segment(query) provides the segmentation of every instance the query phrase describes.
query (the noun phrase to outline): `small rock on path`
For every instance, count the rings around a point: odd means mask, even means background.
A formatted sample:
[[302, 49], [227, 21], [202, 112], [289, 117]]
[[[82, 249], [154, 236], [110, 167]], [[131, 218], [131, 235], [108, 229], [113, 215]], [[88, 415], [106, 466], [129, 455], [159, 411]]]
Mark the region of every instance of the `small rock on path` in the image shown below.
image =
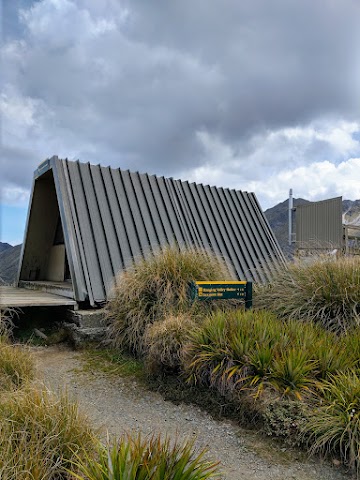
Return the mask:
[[246, 431], [229, 420], [217, 421], [198, 407], [190, 405], [176, 405], [163, 399], [160, 394], [150, 391], [134, 379], [117, 377], [97, 371], [82, 370], [84, 363], [81, 352], [76, 352], [65, 346], [54, 346], [50, 347], [33, 347], [32, 351], [35, 358], [39, 379], [54, 391], [66, 389], [70, 398], [77, 401], [82, 411], [88, 416], [94, 427], [100, 429], [100, 434], [105, 439], [108, 434], [118, 437], [124, 432], [139, 431], [146, 435], [160, 433], [177, 439], [196, 438], [196, 448], [208, 448], [210, 460], [220, 460], [221, 472], [226, 480], [347, 480], [351, 477], [340, 470], [315, 460], [303, 459], [303, 455], [287, 451], [283, 453], [279, 447], [273, 446], [271, 441], [255, 433]]

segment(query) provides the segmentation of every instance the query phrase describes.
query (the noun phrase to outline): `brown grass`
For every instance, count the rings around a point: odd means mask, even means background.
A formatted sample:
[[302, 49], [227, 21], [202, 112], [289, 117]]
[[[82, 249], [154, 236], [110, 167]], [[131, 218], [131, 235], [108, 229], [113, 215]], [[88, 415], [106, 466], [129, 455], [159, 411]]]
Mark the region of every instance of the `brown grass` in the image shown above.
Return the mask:
[[189, 333], [194, 327], [196, 323], [189, 315], [183, 314], [171, 315], [155, 323], [148, 325], [145, 331], [145, 335], [144, 340], [146, 352], [145, 357], [145, 363], [148, 371], [153, 374], [164, 372], [178, 372], [183, 360], [183, 349], [184, 343]]
[[170, 315], [176, 315], [184, 313], [195, 314], [207, 307], [199, 302], [192, 303], [189, 294], [189, 285], [192, 280], [222, 280], [229, 279], [230, 275], [223, 260], [211, 253], [201, 250], [180, 250], [175, 247], [168, 247], [158, 254], [148, 259], [139, 261], [131, 268], [118, 277], [114, 295], [108, 305], [108, 324], [109, 338], [113, 346], [127, 349], [138, 355], [144, 353], [144, 346], [143, 337], [147, 326]]
[[254, 305], [259, 308], [265, 308], [284, 318], [292, 318], [307, 321], [311, 320], [320, 323], [326, 328], [343, 332], [349, 330], [352, 326], [360, 326], [360, 258], [351, 258], [345, 257], [337, 259], [326, 257], [321, 257], [309, 264], [294, 264], [277, 275], [270, 286], [264, 286], [256, 288]]
[[2, 396], [0, 402], [0, 479], [5, 480], [25, 480], [34, 479], [50, 480], [67, 478], [66, 469], [70, 467], [75, 454], [82, 457], [85, 451], [89, 454], [93, 449], [94, 444], [92, 434], [86, 419], [80, 415], [76, 404], [69, 402], [67, 396], [63, 394], [59, 398], [46, 390], [40, 391], [30, 387]]

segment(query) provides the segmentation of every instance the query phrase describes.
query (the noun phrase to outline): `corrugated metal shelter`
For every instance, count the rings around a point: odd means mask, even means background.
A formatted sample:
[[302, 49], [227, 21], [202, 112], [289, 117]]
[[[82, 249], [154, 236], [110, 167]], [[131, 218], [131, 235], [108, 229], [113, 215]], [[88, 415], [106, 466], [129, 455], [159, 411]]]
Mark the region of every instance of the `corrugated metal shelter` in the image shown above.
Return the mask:
[[343, 245], [342, 204], [342, 196], [322, 201], [309, 203], [296, 207], [296, 245], [297, 249], [316, 250], [341, 249]]
[[92, 305], [104, 302], [111, 291], [115, 274], [130, 266], [136, 257], [148, 257], [165, 245], [178, 244], [180, 248], [194, 246], [212, 250], [224, 257], [230, 269], [238, 278], [264, 282], [270, 280], [274, 270], [282, 267], [284, 257], [254, 194], [144, 174], [60, 159], [52, 157], [41, 164], [35, 172], [19, 274], [19, 282], [50, 280], [60, 282], [66, 279], [72, 282], [75, 299], [80, 302], [88, 301]]

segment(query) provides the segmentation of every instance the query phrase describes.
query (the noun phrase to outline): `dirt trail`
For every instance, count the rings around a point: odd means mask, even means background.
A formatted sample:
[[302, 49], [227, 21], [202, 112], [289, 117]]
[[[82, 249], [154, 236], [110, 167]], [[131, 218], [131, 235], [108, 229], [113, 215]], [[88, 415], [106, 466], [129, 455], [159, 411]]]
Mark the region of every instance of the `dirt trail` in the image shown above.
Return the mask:
[[220, 460], [223, 475], [226, 480], [349, 480], [350, 476], [335, 468], [312, 460], [304, 460], [301, 455], [272, 446], [271, 441], [241, 428], [229, 421], [217, 421], [197, 407], [186, 405], [176, 405], [163, 399], [160, 394], [150, 391], [133, 379], [110, 376], [99, 371], [86, 371], [79, 373], [84, 361], [81, 352], [75, 352], [64, 346], [58, 347], [36, 347], [32, 349], [36, 362], [39, 378], [53, 390], [66, 388], [71, 398], [77, 400], [83, 412], [87, 414], [94, 427], [99, 428], [105, 438], [107, 433], [118, 436], [125, 431], [140, 431], [145, 434], [158, 433], [167, 434], [172, 437], [185, 438], [196, 438], [196, 446], [200, 448], [208, 447], [210, 459]]

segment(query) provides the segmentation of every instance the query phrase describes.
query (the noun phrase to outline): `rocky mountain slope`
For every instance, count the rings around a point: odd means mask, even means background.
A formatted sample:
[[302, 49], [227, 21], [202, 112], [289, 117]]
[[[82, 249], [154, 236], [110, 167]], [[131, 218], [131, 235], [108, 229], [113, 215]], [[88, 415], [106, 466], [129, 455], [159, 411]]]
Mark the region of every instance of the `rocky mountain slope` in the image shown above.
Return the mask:
[[1, 251], [0, 252], [0, 284], [12, 284], [15, 280], [18, 270], [20, 256], [21, 250], [21, 245], [13, 246], [6, 244], [4, 244], [9, 246]]
[[4, 243], [0, 242], [0, 253], [4, 251], [10, 249], [8, 248], [12, 248], [13, 247], [9, 244], [7, 243]]

